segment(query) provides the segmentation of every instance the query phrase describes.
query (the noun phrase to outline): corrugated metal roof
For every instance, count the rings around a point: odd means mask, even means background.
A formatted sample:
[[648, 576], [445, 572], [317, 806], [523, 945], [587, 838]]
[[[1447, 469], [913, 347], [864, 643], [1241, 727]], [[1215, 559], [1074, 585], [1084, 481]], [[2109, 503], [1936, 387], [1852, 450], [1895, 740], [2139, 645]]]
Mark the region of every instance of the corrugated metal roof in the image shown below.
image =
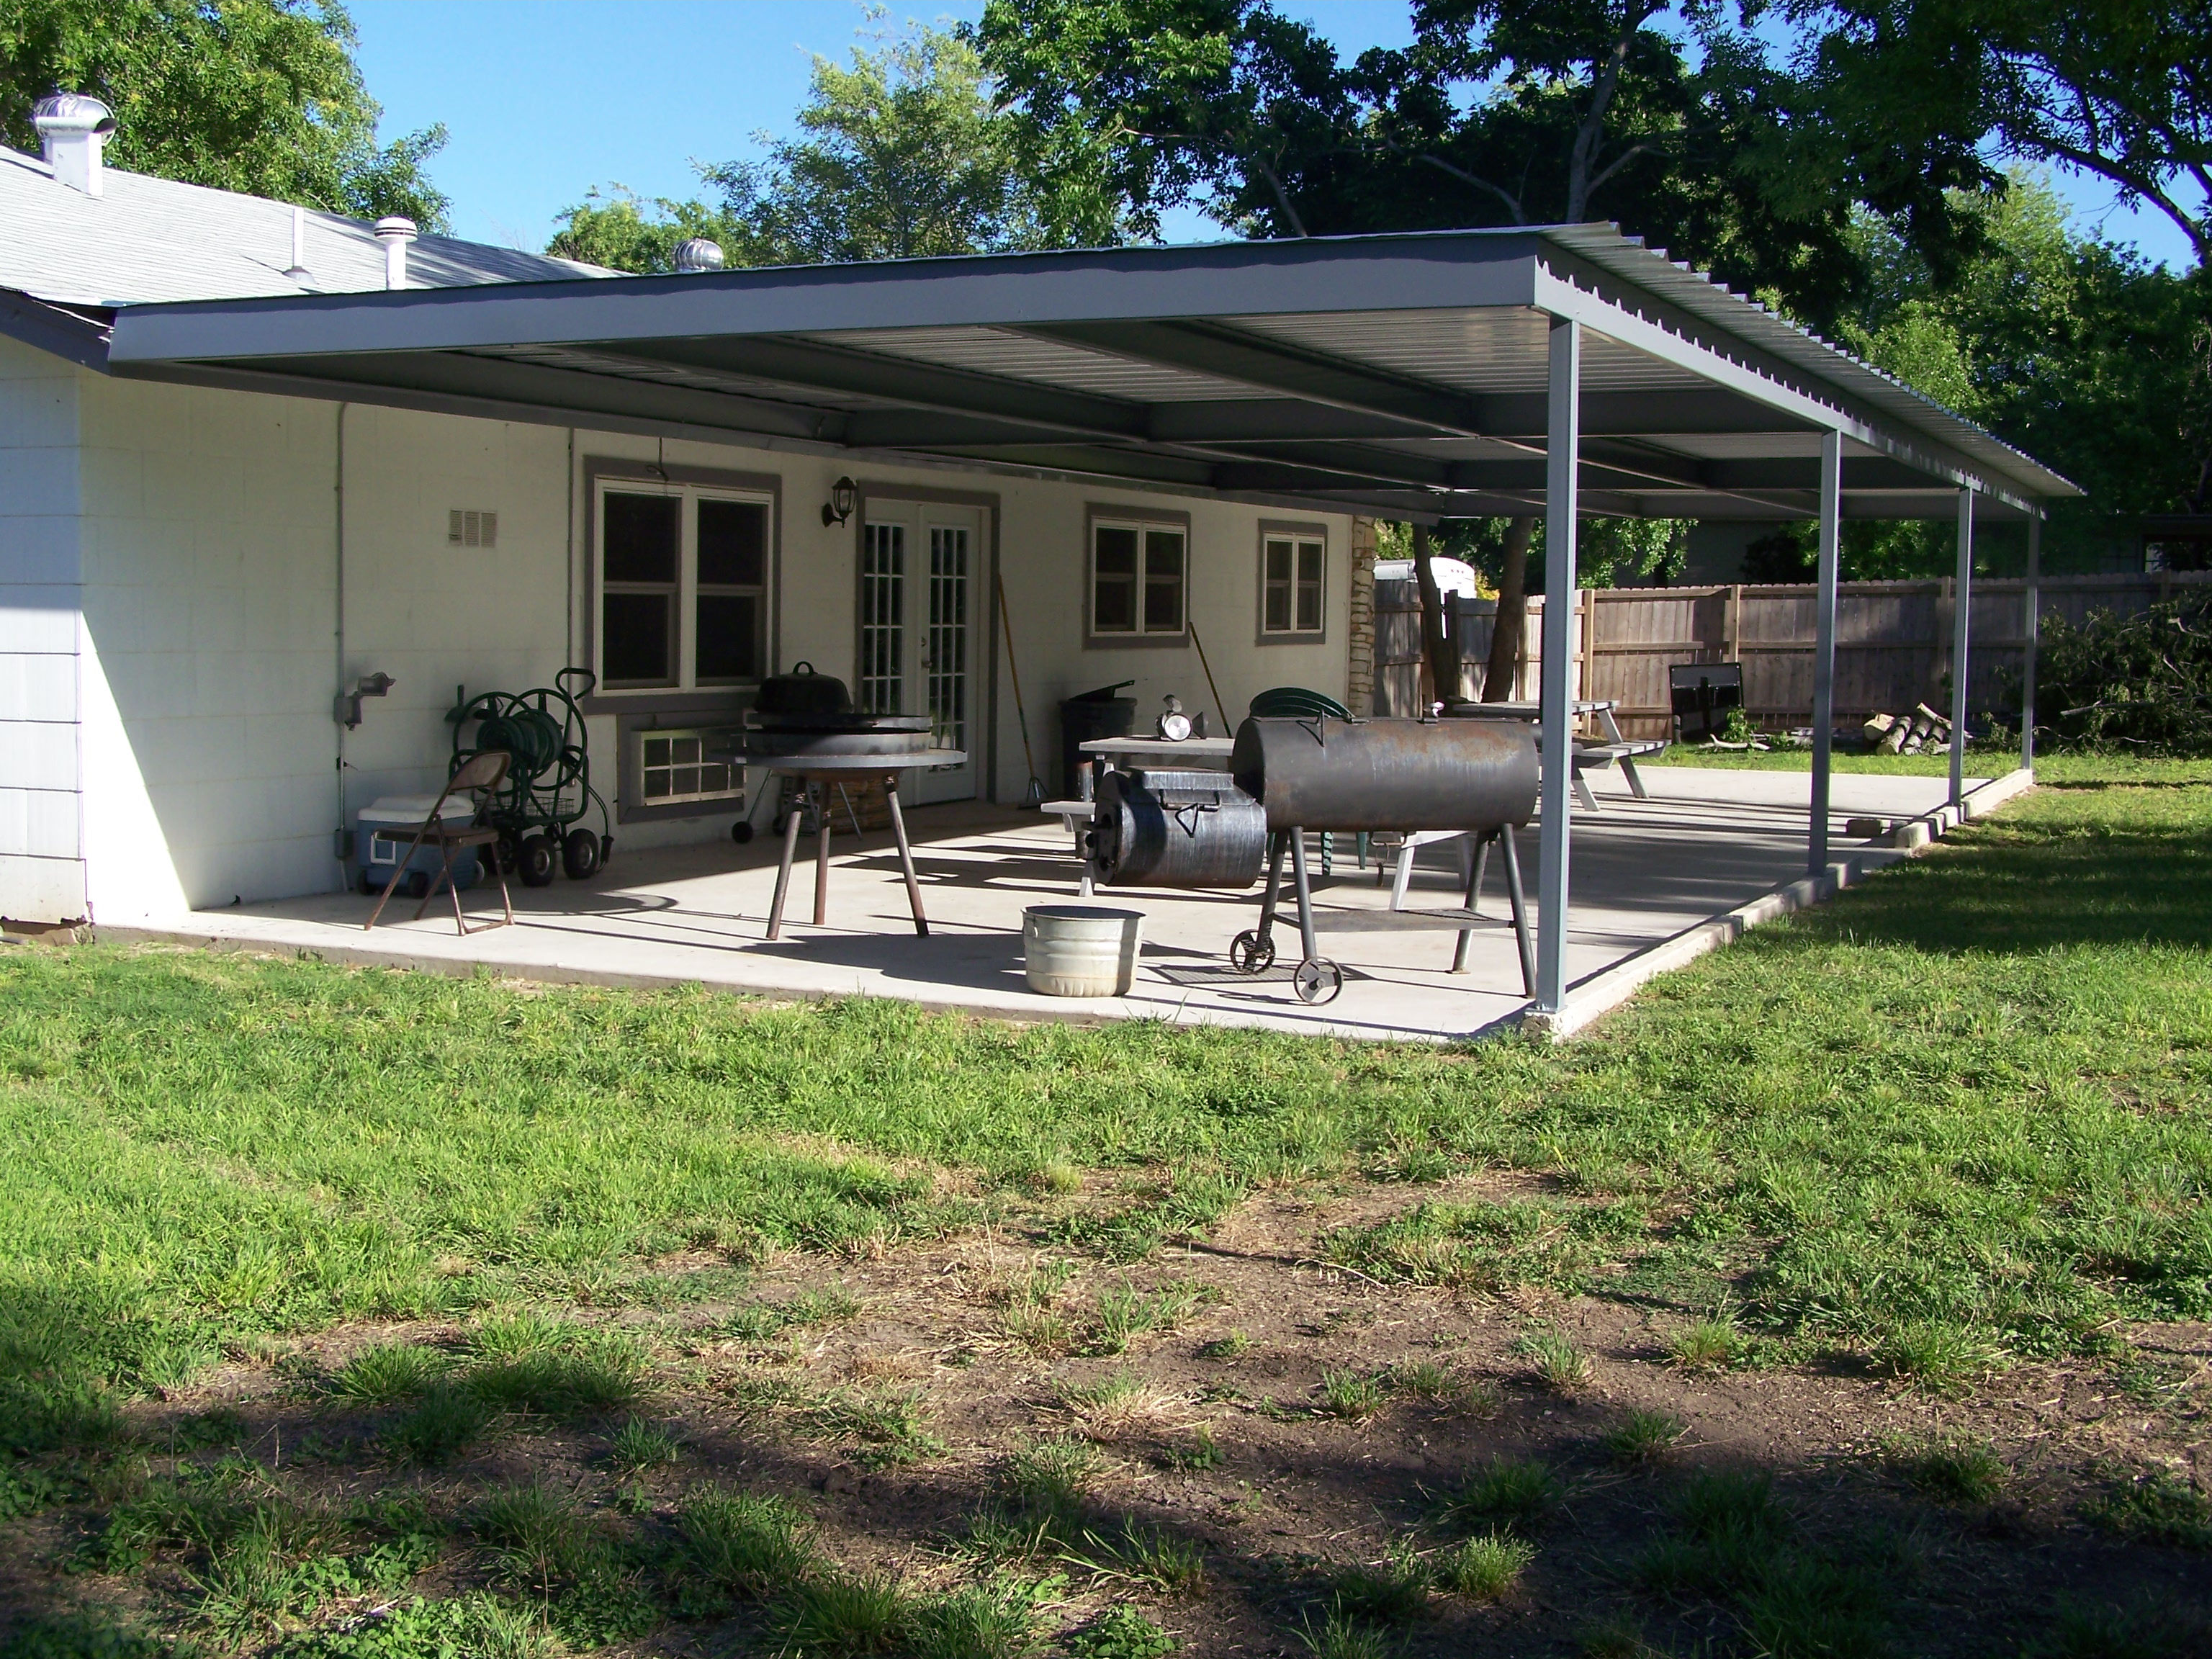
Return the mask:
[[[0, 285], [60, 305], [90, 306], [380, 290], [385, 282], [385, 252], [366, 222], [316, 211], [306, 214], [306, 266], [313, 284], [307, 288], [283, 275], [291, 262], [292, 207], [264, 198], [105, 167], [102, 195], [95, 198], [55, 179], [43, 160], [0, 146]], [[427, 289], [617, 275], [594, 266], [440, 236], [425, 235], [409, 247], [410, 287]]]

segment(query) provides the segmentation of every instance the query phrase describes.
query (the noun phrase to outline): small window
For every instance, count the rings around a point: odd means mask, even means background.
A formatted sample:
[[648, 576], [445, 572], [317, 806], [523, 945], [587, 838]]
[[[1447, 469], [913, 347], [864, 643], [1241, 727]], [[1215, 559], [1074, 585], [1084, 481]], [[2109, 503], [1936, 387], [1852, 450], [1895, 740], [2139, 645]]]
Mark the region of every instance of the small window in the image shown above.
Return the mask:
[[743, 801], [743, 769], [708, 756], [710, 733], [699, 730], [653, 730], [636, 733], [640, 805], [652, 806], [694, 802]]
[[1321, 537], [1270, 532], [1262, 536], [1261, 582], [1261, 634], [1267, 638], [1320, 637], [1325, 630], [1325, 543]]
[[1184, 634], [1188, 536], [1182, 526], [1100, 520], [1092, 523], [1091, 555], [1091, 631], [1095, 635], [1140, 637]]
[[600, 681], [610, 690], [738, 686], [758, 681], [765, 671], [772, 527], [769, 501], [689, 488], [611, 485], [601, 495], [599, 543]]

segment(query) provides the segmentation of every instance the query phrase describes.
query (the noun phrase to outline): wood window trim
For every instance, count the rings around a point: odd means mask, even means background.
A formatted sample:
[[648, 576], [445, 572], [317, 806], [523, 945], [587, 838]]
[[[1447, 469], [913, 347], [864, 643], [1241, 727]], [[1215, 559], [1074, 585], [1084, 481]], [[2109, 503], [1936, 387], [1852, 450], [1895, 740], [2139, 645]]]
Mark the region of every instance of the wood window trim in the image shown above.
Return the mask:
[[[1330, 603], [1330, 549], [1327, 524], [1316, 521], [1261, 520], [1258, 526], [1255, 556], [1255, 641], [1259, 647], [1310, 646], [1328, 643]], [[1266, 625], [1267, 585], [1267, 550], [1268, 540], [1285, 538], [1320, 542], [1322, 549], [1321, 597], [1322, 626], [1315, 630], [1269, 630]], [[1294, 564], [1291, 599], [1295, 622], [1296, 575]]]
[[[1119, 650], [1182, 647], [1188, 646], [1194, 588], [1194, 543], [1191, 514], [1149, 507], [1086, 502], [1082, 552], [1084, 648], [1087, 650]], [[1142, 531], [1170, 530], [1181, 534], [1183, 544], [1182, 580], [1182, 628], [1174, 631], [1099, 632], [1096, 626], [1096, 532], [1101, 524], [1131, 526], [1139, 531], [1139, 559], [1136, 604], [1141, 621], [1143, 601]]]
[[[769, 508], [764, 668], [772, 672], [780, 658], [784, 482], [781, 475], [673, 464], [664, 466], [646, 459], [586, 455], [580, 462], [583, 536], [583, 565], [580, 660], [597, 670], [601, 596], [599, 503], [602, 487], [630, 484], [702, 489], [766, 498]], [[594, 691], [580, 702], [585, 714], [630, 714], [652, 710], [732, 711], [732, 719], [752, 702], [754, 685], [663, 687]], [[678, 629], [687, 624], [679, 603]]]

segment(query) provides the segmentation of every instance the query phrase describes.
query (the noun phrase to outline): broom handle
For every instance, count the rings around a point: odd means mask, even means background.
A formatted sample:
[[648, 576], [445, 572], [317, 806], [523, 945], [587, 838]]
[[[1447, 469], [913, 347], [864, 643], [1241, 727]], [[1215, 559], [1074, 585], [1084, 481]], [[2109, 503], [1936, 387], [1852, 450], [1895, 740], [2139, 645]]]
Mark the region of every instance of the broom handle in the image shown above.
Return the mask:
[[1194, 645], [1197, 650], [1206, 677], [1224, 728], [1224, 735], [1230, 735], [1225, 729], [1229, 726], [1224, 707], [1194, 620], [1190, 620], [1188, 623]]
[[1004, 635], [1007, 648], [1009, 673], [1017, 702], [1018, 714], [1028, 771], [1032, 781], [1037, 777], [1026, 723], [1025, 705], [1019, 684], [1013, 639], [1011, 629], [1011, 616], [1004, 589], [1002, 573], [994, 571], [994, 581]]

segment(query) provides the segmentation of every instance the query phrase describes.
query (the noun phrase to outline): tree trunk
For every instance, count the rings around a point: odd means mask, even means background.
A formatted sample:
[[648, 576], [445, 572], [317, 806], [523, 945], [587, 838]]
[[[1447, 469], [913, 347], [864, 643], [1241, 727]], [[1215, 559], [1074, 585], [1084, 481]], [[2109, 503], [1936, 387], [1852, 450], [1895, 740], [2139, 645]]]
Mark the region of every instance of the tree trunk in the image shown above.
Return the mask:
[[1437, 702], [1456, 699], [1461, 694], [1457, 653], [1447, 633], [1443, 598], [1433, 566], [1434, 552], [1427, 526], [1416, 524], [1413, 530], [1414, 563], [1422, 611], [1422, 628], [1425, 655], [1431, 672], [1431, 696]]
[[1485, 703], [1512, 701], [1525, 641], [1527, 606], [1526, 582], [1528, 556], [1537, 521], [1532, 517], [1516, 517], [1510, 521], [1504, 544], [1503, 565], [1498, 583], [1497, 610], [1482, 697]]

